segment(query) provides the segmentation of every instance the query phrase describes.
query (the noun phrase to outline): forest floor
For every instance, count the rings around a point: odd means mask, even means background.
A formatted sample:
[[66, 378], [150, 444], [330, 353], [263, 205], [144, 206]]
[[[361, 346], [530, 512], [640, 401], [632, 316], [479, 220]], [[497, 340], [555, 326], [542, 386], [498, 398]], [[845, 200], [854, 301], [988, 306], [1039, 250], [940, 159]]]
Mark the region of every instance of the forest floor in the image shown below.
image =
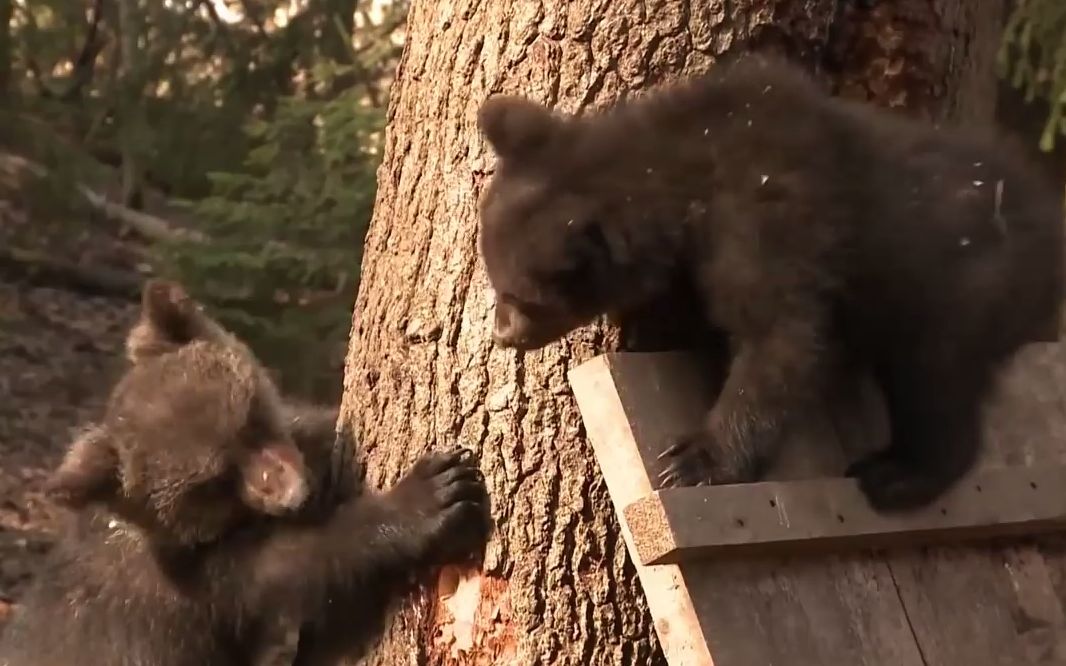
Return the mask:
[[[107, 391], [122, 366], [124, 335], [136, 315], [136, 301], [130, 298], [89, 295], [75, 286], [43, 286], [32, 272], [10, 264], [0, 264], [0, 623], [5, 619], [32, 576], [33, 566], [50, 547], [65, 512], [50, 504], [41, 494], [42, 483], [79, 427], [99, 416]], [[110, 231], [79, 220], [67, 220], [61, 226], [33, 218], [21, 204], [19, 191], [6, 188], [0, 177], [0, 251], [13, 248], [30, 249], [73, 265], [98, 264], [101, 258], [132, 254], [122, 249], [131, 244]]]
[[[124, 340], [139, 311], [139, 285], [153, 270], [147, 244], [137, 236], [89, 211], [56, 213], [54, 202], [41, 204], [41, 192], [30, 192], [9, 168], [18, 159], [0, 149], [0, 630], [26, 589], [38, 564], [72, 515], [45, 498], [42, 485], [80, 429], [101, 416], [107, 396], [125, 366]], [[291, 663], [295, 642], [294, 627], [279, 626], [279, 633], [256, 662], [267, 666]], [[187, 227], [195, 224], [168, 209], [161, 194], [148, 192], [146, 212], [165, 217], [173, 226]], [[104, 195], [115, 200], [114, 185], [103, 190]]]

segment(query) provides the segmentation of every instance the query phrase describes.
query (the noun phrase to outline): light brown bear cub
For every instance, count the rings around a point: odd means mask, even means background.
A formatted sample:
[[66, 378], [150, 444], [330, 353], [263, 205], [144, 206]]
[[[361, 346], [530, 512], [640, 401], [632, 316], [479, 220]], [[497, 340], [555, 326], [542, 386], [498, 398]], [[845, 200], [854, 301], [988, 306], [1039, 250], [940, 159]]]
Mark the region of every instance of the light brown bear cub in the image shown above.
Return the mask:
[[458, 562], [478, 553], [488, 534], [488, 500], [481, 475], [467, 450], [425, 455], [393, 488], [381, 494], [359, 488], [353, 477], [331, 469], [334, 411], [293, 409], [283, 403], [274, 384], [246, 347], [207, 318], [177, 285], [154, 281], [145, 288], [142, 317], [129, 336], [128, 352], [133, 364], [114, 389], [102, 420], [76, 440], [48, 484], [51, 495], [79, 512], [77, 529], [62, 536], [0, 642], [0, 661], [7, 666], [64, 666], [97, 664], [171, 666], [251, 665], [258, 655], [263, 634], [278, 617], [296, 618], [304, 624], [295, 664], [332, 664], [342, 654], [357, 654], [376, 637], [390, 601], [413, 573], [434, 564]]

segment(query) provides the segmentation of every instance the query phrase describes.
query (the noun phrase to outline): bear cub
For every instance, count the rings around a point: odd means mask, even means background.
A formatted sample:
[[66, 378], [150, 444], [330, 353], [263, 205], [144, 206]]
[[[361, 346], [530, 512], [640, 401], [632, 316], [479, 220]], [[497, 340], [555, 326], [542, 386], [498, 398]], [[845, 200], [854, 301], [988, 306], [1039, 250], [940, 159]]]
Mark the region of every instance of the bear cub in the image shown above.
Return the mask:
[[620, 103], [603, 113], [568, 117], [521, 98], [499, 96], [488, 99], [479, 111], [479, 127], [497, 156], [496, 172], [480, 201], [479, 251], [496, 298], [494, 338], [501, 346], [534, 350], [603, 315], [618, 315], [662, 298], [679, 279], [694, 287], [709, 327], [728, 336], [731, 352], [726, 381], [702, 428], [676, 442], [663, 454], [662, 486], [739, 483], [757, 480], [778, 451], [782, 435], [841, 370], [870, 373], [883, 392], [891, 423], [891, 446], [849, 466], [871, 504], [882, 512], [912, 509], [934, 501], [972, 467], [980, 447], [980, 409], [1001, 367], [1025, 342], [1045, 337], [1063, 296], [1063, 213], [1061, 195], [1008, 142], [956, 128], [935, 128], [893, 113], [826, 95], [801, 69], [775, 58], [749, 54], [715, 66], [707, 75]]
[[127, 349], [132, 364], [112, 392], [102, 419], [76, 439], [46, 486], [52, 497], [77, 511], [76, 524], [53, 549], [0, 641], [0, 663], [10, 666], [72, 666], [78, 664], [178, 666], [249, 665], [259, 659], [264, 636], [284, 617], [302, 623], [295, 664], [334, 664], [342, 655], [357, 656], [378, 633], [391, 600], [422, 567], [462, 561], [479, 553], [489, 533], [488, 499], [483, 479], [468, 450], [426, 454], [394, 487], [380, 494], [360, 487], [353, 474], [337, 468], [332, 458], [336, 410], [284, 403], [269, 376], [244, 345], [204, 315], [178, 285], [154, 280], [145, 286], [141, 319], [129, 334]]

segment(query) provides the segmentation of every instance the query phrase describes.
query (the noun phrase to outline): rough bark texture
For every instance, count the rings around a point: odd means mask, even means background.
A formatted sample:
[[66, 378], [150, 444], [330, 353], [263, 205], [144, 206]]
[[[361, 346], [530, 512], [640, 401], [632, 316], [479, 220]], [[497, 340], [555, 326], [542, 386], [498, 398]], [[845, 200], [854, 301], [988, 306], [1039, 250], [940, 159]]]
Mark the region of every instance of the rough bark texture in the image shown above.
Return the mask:
[[[492, 303], [476, 249], [476, 202], [494, 161], [475, 129], [477, 106], [492, 92], [520, 93], [570, 112], [593, 107], [665, 80], [705, 70], [718, 55], [745, 42], [774, 43], [849, 83], [850, 94], [933, 114], [991, 83], [986, 81], [941, 52], [943, 43], [970, 44], [977, 15], [958, 8], [983, 2], [903, 1], [884, 17], [875, 10], [841, 9], [834, 0], [751, 0], [695, 2], [684, 0], [577, 0], [548, 3], [500, 0], [419, 0], [411, 10], [407, 45], [394, 86], [376, 209], [368, 235], [346, 375], [344, 417], [365, 451], [370, 482], [387, 486], [425, 449], [463, 444], [479, 452], [492, 495], [497, 530], [481, 572], [462, 580], [451, 570], [401, 610], [377, 652], [365, 661], [372, 664], [660, 664], [664, 661], [565, 376], [569, 367], [619, 344], [614, 328], [594, 325], [525, 358], [493, 348], [490, 338]], [[917, 45], [903, 39], [916, 24], [928, 32]], [[901, 20], [900, 6], [918, 13]]]
[[883, 106], [905, 109], [909, 113], [936, 121], [948, 119], [966, 123], [986, 123], [993, 117], [997, 94], [993, 65], [1003, 24], [1005, 7], [1002, 0], [898, 0], [894, 2], [844, 2], [827, 59], [836, 76], [836, 90], [843, 96], [871, 101]]

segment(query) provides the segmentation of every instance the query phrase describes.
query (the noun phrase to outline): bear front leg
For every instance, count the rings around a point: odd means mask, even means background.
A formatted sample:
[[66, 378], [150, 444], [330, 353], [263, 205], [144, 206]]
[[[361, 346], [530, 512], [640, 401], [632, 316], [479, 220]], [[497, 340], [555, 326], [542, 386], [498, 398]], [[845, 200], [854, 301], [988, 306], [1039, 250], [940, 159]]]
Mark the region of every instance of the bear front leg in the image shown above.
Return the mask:
[[[293, 666], [313, 666], [338, 663], [342, 655], [356, 659], [383, 629], [392, 602], [403, 592], [413, 575], [432, 565], [459, 563], [482, 551], [491, 526], [488, 496], [477, 464], [469, 450], [427, 453], [391, 490], [379, 495], [365, 495], [344, 503], [308, 551], [309, 560], [302, 563], [289, 557], [286, 561], [299, 567], [293, 570], [291, 594], [308, 597], [302, 608], [303, 625]], [[316, 579], [321, 591], [316, 596], [308, 596]]]
[[856, 479], [873, 508], [881, 512], [914, 510], [933, 502], [960, 480], [976, 463], [982, 442], [981, 405], [992, 387], [993, 367], [978, 357], [951, 358], [942, 353], [946, 345], [934, 345], [931, 350], [918, 349], [896, 363], [883, 365], [876, 374], [884, 396], [890, 421], [892, 440], [888, 448], [869, 454], [850, 465], [845, 474]]
[[779, 449], [784, 431], [796, 416], [814, 404], [827, 376], [824, 355], [827, 349], [817, 328], [800, 320], [782, 323], [763, 336], [742, 340], [731, 364], [725, 384], [703, 427], [682, 437], [658, 457], [664, 464], [660, 474], [660, 487], [742, 483], [756, 480], [775, 457]]
[[450, 452], [433, 452], [421, 458], [397, 484], [383, 494], [366, 493], [343, 502], [324, 522], [307, 524], [299, 520], [280, 525], [265, 539], [251, 539], [231, 552], [219, 553], [219, 567], [232, 566], [229, 576], [247, 578], [244, 587], [248, 609], [272, 605], [294, 607], [302, 616], [322, 608], [327, 599], [362, 594], [368, 586], [407, 576], [414, 568], [457, 562], [483, 548], [490, 530], [489, 500], [482, 475], [470, 450], [460, 449]]

